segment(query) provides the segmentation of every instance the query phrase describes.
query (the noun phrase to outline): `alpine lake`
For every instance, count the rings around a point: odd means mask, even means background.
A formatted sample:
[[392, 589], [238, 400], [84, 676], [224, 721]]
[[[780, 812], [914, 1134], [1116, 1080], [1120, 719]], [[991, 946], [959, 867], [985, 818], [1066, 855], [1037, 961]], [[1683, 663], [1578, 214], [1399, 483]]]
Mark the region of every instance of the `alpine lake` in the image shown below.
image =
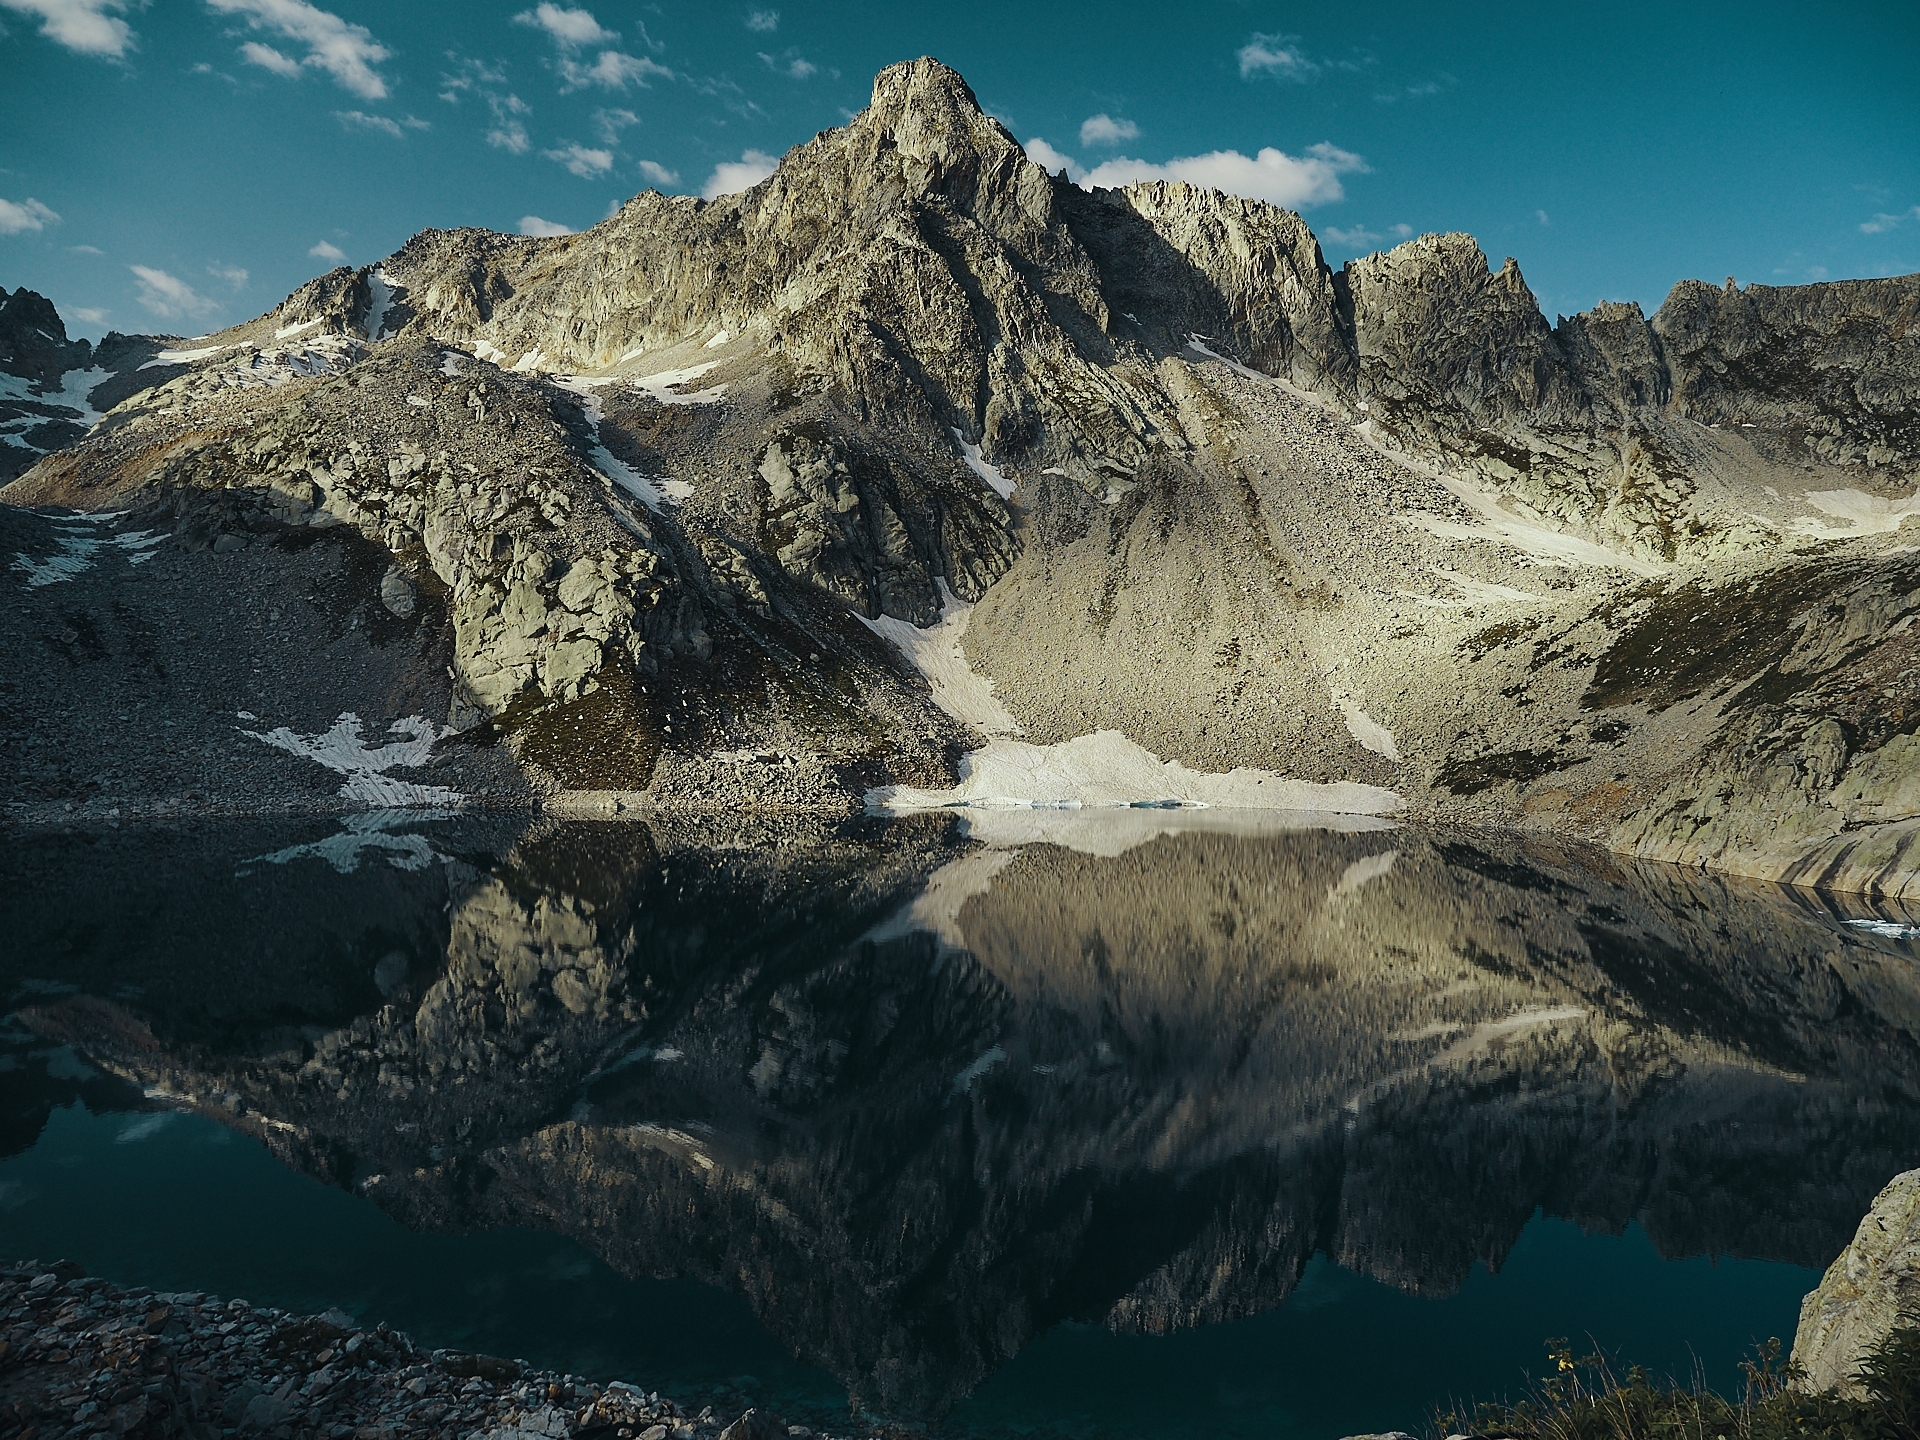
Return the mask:
[[1656, 866], [1526, 838], [1311, 816], [1140, 810], [958, 810], [910, 818], [563, 820], [421, 812], [17, 834], [0, 874], [0, 1230], [10, 1257], [69, 1258], [110, 1281], [388, 1322], [419, 1340], [642, 1385], [686, 1402], [745, 1399], [816, 1426], [886, 1418], [945, 1436], [1340, 1436], [1425, 1425], [1469, 1401], [1524, 1396], [1556, 1340], [1737, 1395], [1741, 1361], [1770, 1336], [1790, 1345], [1799, 1307], [1885, 1182], [1920, 1156], [1920, 931], [1898, 906]]

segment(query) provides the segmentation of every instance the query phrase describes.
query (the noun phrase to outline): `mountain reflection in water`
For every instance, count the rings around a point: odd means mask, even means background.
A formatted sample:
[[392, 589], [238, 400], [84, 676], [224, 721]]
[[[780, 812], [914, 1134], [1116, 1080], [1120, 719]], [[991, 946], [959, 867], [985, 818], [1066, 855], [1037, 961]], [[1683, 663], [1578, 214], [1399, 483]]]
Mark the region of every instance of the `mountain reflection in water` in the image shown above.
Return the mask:
[[[892, 1416], [939, 1414], [1063, 1319], [1158, 1335], [1282, 1305], [1315, 1254], [1414, 1294], [1447, 1294], [1479, 1263], [1496, 1270], [1537, 1209], [1612, 1234], [1637, 1222], [1664, 1256], [1736, 1255], [1821, 1267], [1841, 1249], [1879, 1186], [1920, 1152], [1920, 977], [1902, 911], [1489, 836], [1379, 827], [1297, 828], [1283, 816], [1022, 814], [751, 823], [711, 818], [616, 823], [360, 817], [349, 823], [70, 833], [14, 847], [0, 897], [0, 987], [30, 1030], [155, 1093], [259, 1137], [286, 1165], [358, 1191], [414, 1229], [543, 1228], [573, 1237], [625, 1276], [688, 1276], [742, 1295], [774, 1338]], [[6, 1105], [0, 1150], [30, 1146], [61, 1096], [54, 1087]]]

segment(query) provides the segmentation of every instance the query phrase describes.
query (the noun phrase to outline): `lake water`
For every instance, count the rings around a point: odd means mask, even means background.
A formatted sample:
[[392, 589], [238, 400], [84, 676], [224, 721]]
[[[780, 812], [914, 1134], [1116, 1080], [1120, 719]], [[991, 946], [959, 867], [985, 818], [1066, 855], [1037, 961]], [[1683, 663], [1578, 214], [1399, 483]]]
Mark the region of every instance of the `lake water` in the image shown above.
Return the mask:
[[1421, 1423], [1452, 1399], [1521, 1395], [1553, 1336], [1734, 1391], [1739, 1358], [1768, 1335], [1790, 1340], [1798, 1305], [1887, 1178], [1920, 1160], [1920, 960], [1903, 911], [1486, 835], [1188, 812], [1025, 813], [872, 821], [594, 823], [406, 816], [36, 834], [0, 868], [0, 1245], [11, 1257], [70, 1258], [113, 1280], [388, 1320], [427, 1343], [515, 1355], [598, 1379], [627, 1378], [695, 1403], [745, 1396], [817, 1425], [860, 1409], [956, 1435], [1334, 1436]]

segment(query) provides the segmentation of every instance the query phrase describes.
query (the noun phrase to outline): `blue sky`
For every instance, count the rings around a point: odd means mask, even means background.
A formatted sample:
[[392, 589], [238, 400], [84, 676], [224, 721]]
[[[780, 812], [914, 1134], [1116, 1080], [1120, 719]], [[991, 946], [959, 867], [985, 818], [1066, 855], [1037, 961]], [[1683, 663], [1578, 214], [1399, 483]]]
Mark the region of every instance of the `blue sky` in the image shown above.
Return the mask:
[[1514, 255], [1550, 316], [1628, 298], [1652, 310], [1681, 277], [1775, 284], [1920, 271], [1920, 4], [1787, 5], [1374, 3], [1365, 7], [1198, 0], [1186, 6], [759, 0], [418, 3], [399, 0], [0, 0], [0, 285], [49, 293], [75, 331], [199, 332], [255, 315], [331, 263], [376, 260], [424, 227], [585, 228], [640, 188], [688, 193], [745, 187], [781, 152], [863, 107], [876, 69], [929, 53], [963, 71], [986, 107], [1050, 165], [1102, 180], [1168, 173], [1291, 204], [1309, 219], [1333, 264], [1422, 231], [1467, 230], [1498, 263]]

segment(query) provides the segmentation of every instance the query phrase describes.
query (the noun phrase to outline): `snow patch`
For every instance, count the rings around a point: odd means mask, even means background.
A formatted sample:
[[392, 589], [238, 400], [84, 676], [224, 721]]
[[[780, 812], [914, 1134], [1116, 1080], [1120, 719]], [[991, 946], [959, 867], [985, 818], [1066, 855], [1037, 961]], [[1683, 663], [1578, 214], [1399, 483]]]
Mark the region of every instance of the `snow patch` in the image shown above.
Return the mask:
[[1555, 604], [1550, 598], [1491, 582], [1483, 581], [1440, 566], [1429, 566], [1430, 570], [1455, 587], [1459, 593], [1456, 597], [1424, 596], [1412, 591], [1398, 591], [1400, 596], [1426, 608], [1443, 609], [1463, 609], [1481, 605], [1522, 602], [1538, 606]]
[[727, 386], [723, 384], [693, 393], [679, 393], [677, 388], [698, 379], [717, 367], [721, 362], [716, 360], [685, 368], [641, 376], [609, 377], [622, 379], [644, 391], [659, 403], [705, 405], [717, 402], [724, 396]]
[[1806, 493], [1802, 498], [1814, 508], [1842, 523], [1836, 527], [1813, 517], [1802, 517], [1788, 526], [1791, 533], [1821, 539], [1846, 538], [1896, 532], [1908, 516], [1920, 516], [1920, 486], [1906, 499], [1891, 499], [1851, 489]]
[[595, 468], [606, 480], [640, 501], [655, 512], [662, 512], [669, 501], [684, 501], [694, 494], [693, 485], [682, 480], [645, 476], [612, 454], [600, 440], [600, 428], [604, 415], [604, 405], [595, 387], [618, 382], [618, 377], [586, 377], [557, 375], [549, 377], [551, 383], [581, 398], [584, 410], [594, 431], [595, 443], [590, 454]]
[[[92, 408], [89, 397], [94, 388], [113, 377], [113, 373], [101, 367], [63, 371], [58, 388], [39, 387], [26, 377], [0, 373], [0, 399], [75, 412], [71, 419], [90, 427], [105, 417]], [[56, 416], [28, 415], [10, 419], [6, 425], [24, 429], [47, 421], [68, 418]], [[38, 449], [23, 439], [4, 437], [23, 448]]]
[[284, 385], [297, 380], [334, 374], [352, 363], [363, 347], [354, 336], [320, 335], [305, 344], [261, 348], [245, 343], [214, 348], [241, 350], [241, 354], [219, 365], [209, 367], [193, 377], [196, 391], [202, 392], [212, 387], [247, 389]]
[[378, 854], [392, 867], [404, 871], [418, 871], [444, 858], [423, 835], [393, 832], [396, 826], [418, 824], [421, 817], [414, 810], [373, 810], [345, 818], [342, 830], [317, 842], [294, 846], [252, 858], [247, 864], [286, 865], [296, 860], [312, 858], [323, 861], [341, 874], [353, 874], [365, 858]]
[[112, 372], [97, 366], [83, 370], [72, 370], [63, 372], [60, 391], [43, 391], [39, 398], [43, 401], [75, 410], [81, 423], [92, 426], [105, 417], [92, 407], [89, 399], [92, 389], [114, 376]]
[[274, 332], [274, 340], [280, 341], [305, 332], [321, 323], [321, 318], [317, 317], [307, 321], [277, 328]]
[[463, 372], [456, 366], [455, 351], [444, 351], [440, 373], [448, 378], [457, 379], [464, 378]]
[[1203, 342], [1203, 337], [1196, 335], [1190, 335], [1187, 347], [1208, 359], [1224, 364], [1233, 371], [1249, 379], [1271, 383], [1276, 379], [1217, 353], [1206, 346]]
[[409, 738], [372, 749], [361, 739], [362, 721], [354, 712], [343, 712], [326, 733], [304, 737], [283, 726], [269, 732], [241, 731], [245, 735], [292, 754], [311, 760], [347, 777], [338, 795], [376, 807], [455, 806], [465, 798], [451, 788], [421, 785], [388, 777], [383, 772], [396, 767], [417, 768], [426, 764], [437, 741], [454, 732], [451, 727], [440, 731], [426, 718], [412, 715], [390, 724], [388, 733]]
[[728, 331], [722, 329], [706, 342], [702, 349], [714, 349], [724, 346], [730, 341], [731, 337]]
[[382, 338], [388, 309], [392, 301], [395, 288], [381, 267], [375, 269], [369, 277], [370, 303], [366, 325], [366, 334], [369, 341], [376, 341]]
[[1544, 562], [1565, 567], [1586, 566], [1624, 570], [1651, 579], [1667, 574], [1670, 566], [1629, 555], [1574, 536], [1563, 534], [1507, 512], [1496, 496], [1467, 481], [1442, 478], [1438, 482], [1475, 512], [1484, 523], [1479, 527], [1464, 525], [1437, 515], [1416, 512], [1395, 517], [1405, 524], [1426, 530], [1438, 538], [1492, 542], [1510, 546]]
[[1402, 759], [1394, 737], [1388, 729], [1371, 718], [1347, 695], [1336, 692], [1333, 698], [1342, 712], [1350, 734], [1364, 749], [1397, 763]]
[[94, 566], [100, 553], [110, 547], [126, 552], [131, 563], [138, 563], [152, 558], [151, 546], [157, 545], [166, 535], [150, 531], [129, 532], [119, 535], [93, 533], [89, 528], [103, 523], [99, 518], [75, 516], [66, 518], [53, 530], [61, 549], [56, 554], [37, 558], [20, 552], [14, 555], [11, 569], [27, 573], [27, 587], [34, 588], [69, 581]]
[[972, 607], [955, 598], [943, 576], [936, 581], [942, 601], [941, 617], [932, 627], [918, 628], [899, 618], [883, 615], [876, 621], [857, 616], [871, 631], [892, 643], [929, 682], [935, 702], [943, 712], [989, 736], [1018, 733], [1020, 727], [994, 695], [991, 681], [972, 672], [960, 644], [966, 632]]
[[866, 795], [870, 810], [909, 811], [951, 807], [1045, 807], [1195, 806], [1384, 815], [1403, 810], [1406, 801], [1392, 790], [1350, 782], [1321, 785], [1243, 766], [1225, 774], [1194, 771], [1175, 761], [1164, 761], [1118, 731], [1104, 730], [1045, 747], [998, 736], [960, 761], [961, 784], [949, 790], [935, 791], [903, 786], [876, 787]]
[[954, 428], [952, 432], [960, 446], [970, 469], [1004, 500], [1011, 500], [1015, 487], [1015, 482], [1006, 478], [998, 468], [984, 461], [981, 447], [967, 441], [960, 429]]
[[201, 348], [184, 350], [164, 349], [157, 352], [154, 358], [142, 364], [138, 369], [142, 371], [163, 366], [194, 363], [230, 347], [226, 345], [215, 345]]

